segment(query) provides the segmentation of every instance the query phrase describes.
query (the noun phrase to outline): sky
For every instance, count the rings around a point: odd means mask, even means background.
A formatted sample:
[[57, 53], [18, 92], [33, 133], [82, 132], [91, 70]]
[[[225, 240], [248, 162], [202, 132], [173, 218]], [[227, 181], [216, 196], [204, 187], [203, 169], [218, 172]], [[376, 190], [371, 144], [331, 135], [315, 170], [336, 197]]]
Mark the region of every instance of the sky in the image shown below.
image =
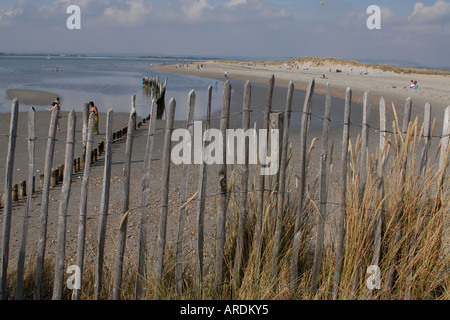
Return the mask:
[[[166, 55], [219, 57], [258, 57], [278, 59], [309, 56], [318, 57], [335, 57], [345, 59], [370, 59], [382, 61], [410, 61], [424, 66], [439, 67], [450, 67], [450, 1], [438, 0], [334, 0], [325, 1], [299, 0], [130, 0], [0, 0], [0, 52], [29, 53], [56, 53]], [[66, 12], [69, 5], [77, 5], [80, 9], [80, 30], [69, 30], [66, 23], [71, 16]], [[367, 9], [374, 4], [381, 9], [380, 20], [380, 29], [369, 29], [366, 24], [374, 12], [367, 13]]]

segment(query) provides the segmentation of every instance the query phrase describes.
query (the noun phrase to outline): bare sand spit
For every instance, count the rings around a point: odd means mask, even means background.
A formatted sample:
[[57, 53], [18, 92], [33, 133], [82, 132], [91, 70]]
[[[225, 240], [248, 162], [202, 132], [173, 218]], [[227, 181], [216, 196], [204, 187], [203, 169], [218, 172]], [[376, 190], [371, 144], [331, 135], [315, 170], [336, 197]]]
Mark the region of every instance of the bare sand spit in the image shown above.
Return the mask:
[[62, 98], [60, 96], [54, 93], [43, 91], [23, 89], [9, 89], [5, 91], [9, 100], [14, 100], [12, 99], [17, 98], [21, 104], [29, 105], [44, 106], [50, 106], [56, 97]]

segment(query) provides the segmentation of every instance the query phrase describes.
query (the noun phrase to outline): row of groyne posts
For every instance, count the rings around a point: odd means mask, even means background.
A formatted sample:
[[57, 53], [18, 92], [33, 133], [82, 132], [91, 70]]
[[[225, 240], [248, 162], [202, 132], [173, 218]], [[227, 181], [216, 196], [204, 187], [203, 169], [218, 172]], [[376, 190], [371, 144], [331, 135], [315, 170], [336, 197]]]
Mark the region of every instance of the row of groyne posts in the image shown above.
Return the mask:
[[156, 102], [157, 108], [156, 118], [161, 120], [165, 110], [165, 95], [167, 86], [168, 78], [166, 77], [164, 82], [161, 82], [158, 76], [154, 78], [143, 77], [142, 85], [148, 95], [154, 98]]
[[[216, 211], [217, 221], [216, 228], [213, 278], [215, 287], [223, 288], [228, 267], [232, 275], [234, 292], [238, 290], [242, 283], [241, 272], [245, 266], [246, 226], [249, 218], [248, 195], [252, 192], [256, 192], [256, 220], [253, 241], [256, 254], [254, 263], [256, 280], [262, 266], [268, 258], [263, 253], [268, 243], [263, 242], [265, 214], [274, 216], [275, 223], [272, 248], [272, 279], [276, 279], [280, 269], [283, 240], [284, 217], [288, 195], [287, 189], [289, 176], [290, 143], [289, 139], [291, 115], [296, 112], [301, 114], [300, 142], [300, 153], [296, 163], [298, 168], [296, 196], [300, 200], [294, 214], [295, 224], [288, 254], [292, 254], [289, 284], [293, 289], [298, 285], [301, 245], [306, 204], [317, 199], [308, 199], [307, 191], [308, 150], [307, 141], [310, 118], [314, 116], [324, 120], [320, 152], [320, 198], [317, 204], [315, 250], [312, 270], [311, 289], [316, 289], [319, 283], [324, 246], [327, 205], [333, 204], [328, 199], [327, 178], [330, 174], [328, 166], [329, 152], [329, 132], [331, 104], [331, 87], [327, 85], [326, 102], [324, 115], [314, 115], [312, 108], [315, 80], [311, 79], [307, 88], [304, 104], [302, 110], [293, 110], [294, 84], [289, 82], [285, 112], [272, 111], [272, 101], [275, 79], [272, 75], [269, 81], [267, 100], [264, 116], [264, 129], [280, 129], [280, 167], [276, 179], [278, 184], [276, 190], [271, 190], [266, 177], [260, 174], [255, 177], [254, 191], [249, 189], [249, 144], [242, 144], [245, 161], [240, 166], [239, 174], [232, 179], [226, 161], [219, 164], [217, 175], [211, 177], [207, 164], [210, 156], [204, 148], [200, 167], [197, 193], [189, 198], [188, 191], [190, 163], [183, 164], [183, 174], [180, 184], [180, 201], [175, 204], [178, 211], [178, 222], [175, 253], [175, 274], [174, 281], [177, 297], [183, 297], [183, 285], [185, 281], [183, 244], [185, 240], [184, 228], [187, 217], [187, 205], [197, 199], [197, 243], [195, 271], [196, 283], [201, 289], [205, 277], [205, 224], [206, 198], [215, 198], [217, 206]], [[124, 193], [121, 210], [122, 218], [120, 223], [114, 267], [112, 299], [122, 298], [122, 287], [124, 260], [126, 246], [128, 217], [130, 213], [130, 179], [131, 158], [136, 128], [143, 125], [136, 122], [135, 97], [134, 95], [127, 129], [118, 131], [114, 139], [112, 131], [112, 109], [108, 111], [106, 127], [106, 140], [101, 149], [105, 154], [102, 199], [98, 216], [98, 235], [96, 245], [94, 299], [101, 298], [103, 275], [112, 154], [111, 144], [126, 137], [123, 178]], [[362, 124], [351, 124], [350, 119], [352, 93], [349, 87], [346, 92], [344, 117], [342, 141], [342, 168], [339, 179], [342, 204], [339, 208], [336, 240], [335, 277], [333, 281], [333, 299], [338, 296], [345, 249], [345, 217], [347, 190], [347, 169], [359, 170], [362, 185], [369, 174], [366, 164], [368, 160], [369, 129], [375, 129], [369, 124], [371, 104], [369, 90], [364, 95]], [[166, 269], [169, 205], [172, 139], [176, 106], [175, 100], [171, 99], [168, 105], [164, 131], [164, 145], [161, 162], [161, 193], [158, 240], [155, 246], [156, 255], [152, 272], [155, 277], [155, 298], [160, 299]], [[138, 257], [135, 287], [135, 299], [141, 299], [148, 275], [146, 269], [149, 196], [153, 179], [150, 175], [156, 126], [157, 101], [152, 98], [152, 103], [144, 163], [142, 175]], [[58, 223], [57, 243], [52, 299], [61, 299], [63, 286], [67, 205], [70, 197], [75, 129], [74, 110], [69, 115], [64, 174]], [[13, 103], [7, 160], [5, 189], [6, 197], [3, 224], [2, 265], [0, 282], [1, 298], [7, 299], [7, 274], [11, 218], [13, 157], [17, 132], [18, 100]], [[91, 114], [84, 126], [85, 158], [81, 191], [78, 237], [77, 265], [82, 276], [85, 247], [89, 172], [93, 156], [93, 132], [94, 118]], [[247, 132], [250, 128], [250, 114], [254, 111], [251, 107], [251, 85], [248, 81], [244, 87], [243, 110], [233, 115], [230, 111], [232, 89], [230, 81], [225, 81], [221, 115], [214, 120], [220, 120], [220, 130], [223, 141], [215, 151], [225, 156], [230, 151], [226, 133], [230, 126], [230, 117], [236, 115], [242, 117], [242, 129]], [[42, 222], [41, 239], [38, 249], [34, 298], [41, 299], [48, 209], [48, 195], [51, 173], [51, 157], [46, 156], [41, 211]], [[236, 193], [239, 198], [236, 244], [233, 263], [226, 260], [227, 220], [230, 214], [228, 205], [232, 192], [230, 185], [233, 179], [239, 187]], [[441, 189], [445, 181], [445, 171], [448, 164], [450, 121], [450, 106], [445, 110], [442, 136], [440, 134], [439, 179], [438, 184]], [[432, 137], [431, 104], [426, 104], [424, 111], [424, 123], [420, 138], [423, 143], [420, 165], [420, 173], [426, 170], [429, 161], [428, 152]], [[376, 210], [375, 242], [365, 249], [371, 252], [372, 260], [375, 265], [381, 260], [383, 254], [381, 242], [384, 222], [381, 210]], [[350, 168], [350, 125], [356, 125], [361, 128], [361, 143], [358, 168]], [[389, 143], [389, 131], [386, 127], [386, 103], [381, 99], [379, 104], [380, 118], [380, 127], [376, 129], [380, 138], [379, 149], [384, 151]], [[193, 89], [189, 94], [186, 124], [182, 125], [192, 137], [194, 128], [195, 94]], [[16, 299], [21, 299], [24, 267], [24, 250], [20, 251], [18, 260], [16, 294]], [[57, 114], [54, 110], [51, 119], [47, 155], [53, 154], [52, 145], [55, 139]], [[407, 99], [404, 113], [403, 126], [399, 131], [406, 135], [410, 121], [412, 101]], [[212, 86], [208, 87], [207, 118], [204, 122], [204, 132], [211, 127], [211, 106]], [[388, 155], [380, 151], [380, 160], [377, 172], [382, 180]], [[264, 207], [268, 192], [273, 192], [278, 204], [269, 210]], [[217, 180], [217, 190], [210, 194], [206, 187], [207, 178]], [[74, 288], [72, 299], [80, 299], [82, 288]], [[35, 137], [31, 132], [28, 141], [32, 146]], [[265, 169], [265, 163], [259, 163], [259, 169]], [[391, 287], [394, 280], [389, 280]]]

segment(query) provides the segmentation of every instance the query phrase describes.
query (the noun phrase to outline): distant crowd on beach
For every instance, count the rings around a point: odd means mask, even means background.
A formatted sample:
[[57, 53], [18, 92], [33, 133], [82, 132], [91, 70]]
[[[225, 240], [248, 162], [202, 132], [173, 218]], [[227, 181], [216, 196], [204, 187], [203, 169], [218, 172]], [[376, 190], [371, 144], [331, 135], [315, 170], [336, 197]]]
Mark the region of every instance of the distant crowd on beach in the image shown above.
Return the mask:
[[[175, 66], [175, 68], [182, 68], [187, 67], [187, 69], [190, 65], [190, 63], [177, 63]], [[198, 69], [202, 69], [206, 67], [202, 64], [197, 64], [195, 67]]]

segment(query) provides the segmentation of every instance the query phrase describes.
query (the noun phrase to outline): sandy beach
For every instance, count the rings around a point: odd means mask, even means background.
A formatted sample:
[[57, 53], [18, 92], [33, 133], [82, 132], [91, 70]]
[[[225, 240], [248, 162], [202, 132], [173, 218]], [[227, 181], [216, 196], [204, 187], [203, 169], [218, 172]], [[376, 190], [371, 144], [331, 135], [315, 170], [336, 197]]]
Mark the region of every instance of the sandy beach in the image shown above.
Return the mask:
[[[394, 103], [398, 110], [402, 110], [405, 104], [406, 98], [411, 97], [413, 102], [412, 120], [417, 116], [423, 120], [423, 108], [426, 102], [430, 102], [433, 108], [433, 113], [438, 117], [443, 116], [443, 111], [450, 103], [450, 76], [419, 74], [398, 74], [391, 72], [386, 72], [373, 68], [351, 66], [325, 60], [319, 67], [313, 63], [306, 63], [293, 66], [281, 63], [277, 66], [261, 63], [231, 62], [206, 61], [201, 63], [195, 63], [188, 66], [181, 67], [175, 64], [170, 64], [152, 67], [159, 70], [203, 76], [214, 78], [223, 79], [225, 70], [227, 70], [232, 80], [250, 81], [256, 83], [266, 84], [271, 75], [275, 76], [277, 86], [286, 87], [291, 80], [294, 84], [296, 89], [305, 90], [311, 77], [315, 79], [316, 85], [315, 93], [325, 94], [326, 83], [330, 83], [333, 97], [345, 98], [345, 91], [348, 86], [352, 89], [354, 102], [362, 104], [363, 95], [366, 90], [371, 91], [371, 102], [373, 107], [377, 107], [379, 99], [384, 97], [387, 107]], [[417, 80], [419, 89], [410, 89], [411, 80]], [[336, 70], [342, 70], [338, 74]]]

